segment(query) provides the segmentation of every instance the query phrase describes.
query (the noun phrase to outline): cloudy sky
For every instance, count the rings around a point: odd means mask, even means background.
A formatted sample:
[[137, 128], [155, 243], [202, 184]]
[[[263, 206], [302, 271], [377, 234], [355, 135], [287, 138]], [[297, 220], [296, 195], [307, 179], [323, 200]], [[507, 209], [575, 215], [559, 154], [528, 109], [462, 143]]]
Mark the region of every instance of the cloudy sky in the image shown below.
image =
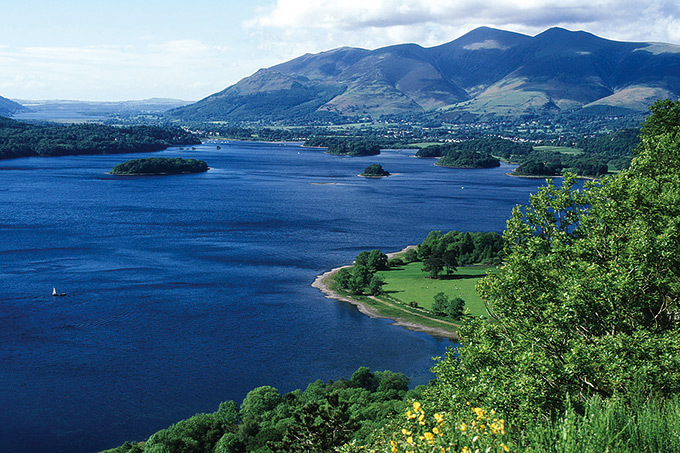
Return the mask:
[[608, 39], [632, 41], [660, 41], [680, 44], [680, 2], [673, 0], [425, 0], [194, 0], [63, 0], [52, 2], [41, 0], [4, 1], [0, 18], [0, 96], [16, 99], [130, 100], [157, 97], [196, 100], [223, 89], [263, 67], [268, 67], [306, 53], [312, 53], [343, 46], [351, 46], [372, 49], [392, 44], [411, 42], [427, 47], [448, 42], [479, 26], [488, 26], [533, 35], [554, 26], [587, 31]]

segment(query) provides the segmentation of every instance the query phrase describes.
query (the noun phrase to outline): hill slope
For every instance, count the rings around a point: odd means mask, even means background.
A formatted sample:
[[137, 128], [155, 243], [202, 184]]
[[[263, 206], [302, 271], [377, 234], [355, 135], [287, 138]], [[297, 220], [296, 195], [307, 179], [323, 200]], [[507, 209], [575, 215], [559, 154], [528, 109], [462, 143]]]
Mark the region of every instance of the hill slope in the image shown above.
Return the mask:
[[240, 121], [277, 120], [291, 121], [369, 115], [400, 114], [441, 110], [465, 111], [477, 114], [515, 115], [546, 110], [566, 110], [605, 105], [644, 111], [655, 99], [680, 97], [680, 46], [660, 43], [622, 42], [607, 40], [585, 32], [552, 28], [534, 37], [490, 28], [481, 27], [449, 43], [428, 49], [411, 43], [370, 50], [344, 47], [317, 54], [308, 54], [270, 68], [263, 69], [231, 86], [194, 104], [170, 111], [173, 116], [189, 119], [215, 119]]
[[29, 110], [20, 104], [10, 100], [1, 96], [0, 97], [0, 116], [9, 116], [13, 114], [19, 112], [26, 111]]

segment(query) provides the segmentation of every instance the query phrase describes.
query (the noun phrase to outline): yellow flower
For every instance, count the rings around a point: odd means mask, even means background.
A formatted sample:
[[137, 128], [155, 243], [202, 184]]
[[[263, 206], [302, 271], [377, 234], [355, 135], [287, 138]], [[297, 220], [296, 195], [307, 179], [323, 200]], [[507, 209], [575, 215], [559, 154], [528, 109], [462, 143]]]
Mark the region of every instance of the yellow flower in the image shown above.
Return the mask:
[[416, 402], [413, 403], [413, 407], [415, 412], [419, 412], [421, 408], [421, 403], [420, 403], [416, 401]]
[[470, 451], [468, 447], [466, 445], [461, 451], [461, 453], [470, 453]]
[[436, 427], [435, 426], [432, 430], [433, 433], [436, 434], [440, 435], [440, 436], [442, 435], [438, 428]]
[[409, 436], [406, 440], [407, 443], [412, 445], [414, 444], [413, 437], [411, 436]]
[[466, 424], [463, 421], [460, 425], [460, 430], [463, 432], [465, 432], [467, 428]]
[[417, 417], [417, 415], [412, 413], [409, 409], [406, 414], [408, 420], [409, 419], [413, 419]]
[[434, 437], [433, 433], [429, 432], [426, 432], [423, 434], [425, 438], [428, 442], [428, 443], [432, 443], [434, 438]]
[[476, 413], [477, 417], [477, 420], [481, 420], [484, 417], [485, 413], [484, 409], [477, 407], [476, 407], [472, 410]]
[[408, 431], [405, 429], [403, 427], [401, 431], [404, 436], [409, 436], [411, 435], [411, 431]]
[[509, 452], [509, 448], [506, 444], [502, 443], [501, 442], [501, 446], [505, 452]]
[[443, 424], [444, 422], [444, 418], [442, 414], [440, 413], [435, 413], [434, 416], [435, 420], [440, 424]]

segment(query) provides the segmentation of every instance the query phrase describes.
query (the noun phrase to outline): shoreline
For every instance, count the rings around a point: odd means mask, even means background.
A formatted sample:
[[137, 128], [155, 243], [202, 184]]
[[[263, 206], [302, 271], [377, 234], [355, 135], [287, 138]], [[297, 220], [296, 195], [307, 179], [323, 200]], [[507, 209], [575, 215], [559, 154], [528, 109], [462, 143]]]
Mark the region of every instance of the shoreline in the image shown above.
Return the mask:
[[[378, 311], [364, 303], [356, 300], [348, 296], [341, 295], [330, 288], [328, 280], [330, 278], [343, 268], [350, 268], [354, 264], [350, 264], [334, 268], [316, 277], [311, 286], [322, 292], [327, 298], [349, 303], [357, 308], [359, 312], [372, 318], [380, 318], [393, 320], [395, 325], [403, 327], [409, 330], [426, 333], [433, 336], [442, 337], [452, 340], [458, 340], [456, 333], [442, 328], [432, 327], [423, 325], [406, 320], [402, 318], [382, 315]], [[410, 245], [399, 251], [387, 253], [388, 259], [408, 251], [417, 247], [417, 245]]]

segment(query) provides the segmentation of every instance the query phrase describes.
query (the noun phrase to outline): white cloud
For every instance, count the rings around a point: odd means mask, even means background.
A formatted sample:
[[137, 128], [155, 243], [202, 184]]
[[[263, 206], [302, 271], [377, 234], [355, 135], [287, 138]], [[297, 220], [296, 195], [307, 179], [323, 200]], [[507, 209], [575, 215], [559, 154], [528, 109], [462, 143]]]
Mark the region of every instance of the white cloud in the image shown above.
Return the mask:
[[680, 4], [674, 0], [653, 0], [643, 3], [637, 0], [563, 0], [557, 4], [554, 0], [440, 0], [331, 0], [320, 2], [313, 0], [277, 0], [274, 6], [259, 10], [259, 15], [243, 24], [256, 37], [269, 40], [270, 45], [291, 57], [302, 50], [312, 52], [345, 45], [373, 48], [405, 42], [416, 42], [426, 47], [450, 41], [479, 26], [489, 26], [534, 35], [554, 26], [577, 30], [585, 30], [609, 39], [678, 42], [680, 38]]

